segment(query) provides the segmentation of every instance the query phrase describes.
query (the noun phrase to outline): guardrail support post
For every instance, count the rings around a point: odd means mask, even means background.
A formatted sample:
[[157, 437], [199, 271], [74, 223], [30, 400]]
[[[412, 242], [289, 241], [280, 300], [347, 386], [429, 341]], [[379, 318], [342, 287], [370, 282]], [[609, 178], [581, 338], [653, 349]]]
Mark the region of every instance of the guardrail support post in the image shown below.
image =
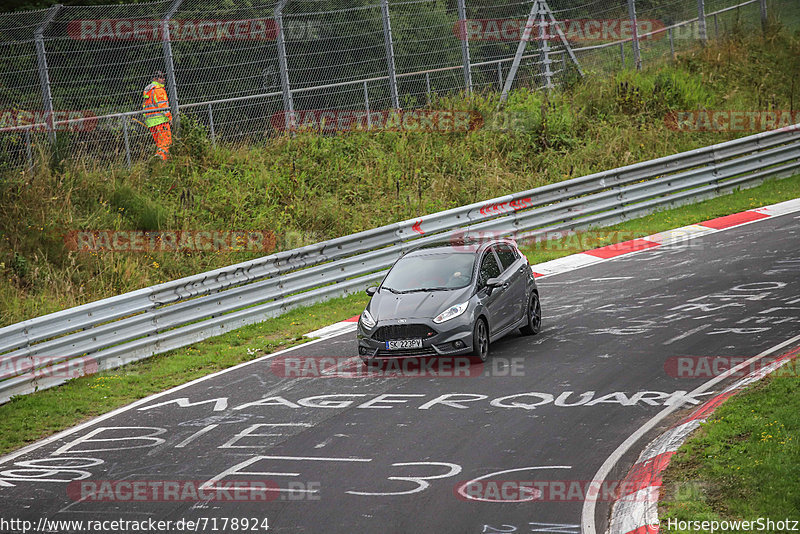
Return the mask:
[[46, 127], [51, 144], [55, 144], [56, 140], [56, 135], [54, 121], [54, 114], [52, 94], [43, 35], [47, 27], [63, 6], [60, 4], [55, 4], [49, 11], [44, 20], [37, 28], [35, 32], [35, 46], [37, 54], [38, 71], [40, 80]]
[[213, 147], [216, 147], [216, 138], [214, 120], [213, 116], [212, 105], [208, 103], [208, 109], [209, 125], [212, 144]]
[[293, 128], [295, 120], [294, 113], [294, 105], [290, 85], [288, 73], [288, 65], [283, 24], [283, 9], [290, 0], [280, 0], [274, 10], [274, 17], [277, 27], [277, 47], [284, 107], [285, 125], [287, 132]]
[[457, 7], [459, 20], [462, 29], [461, 33], [462, 45], [462, 57], [464, 74], [465, 88], [469, 94], [472, 92], [472, 84], [469, 43], [468, 34], [466, 26], [466, 13], [465, 0], [458, 0]]
[[714, 21], [715, 35], [715, 39], [718, 39], [719, 37], [718, 20], [716, 12], [714, 15]]
[[766, 0], [760, 0], [760, 10], [761, 18], [762, 32], [766, 33], [768, 25], [767, 7]]
[[697, 0], [698, 6], [698, 36], [703, 46], [707, 43], [707, 29], [705, 13], [704, 0]]
[[173, 122], [173, 131], [176, 136], [178, 134], [180, 125], [179, 108], [176, 80], [169, 26], [169, 21], [181, 5], [182, 0], [174, 0], [162, 22], [163, 27], [162, 38], [163, 53], [165, 62], [167, 81], [167, 89]]
[[31, 142], [30, 130], [29, 128], [25, 130], [26, 150], [26, 154], [28, 165], [28, 169], [32, 172], [34, 167], [33, 162]]
[[391, 98], [393, 107], [396, 109], [400, 108], [396, 77], [395, 60], [391, 28], [390, 16], [388, 0], [381, 0], [381, 7], [385, 46]]
[[641, 70], [642, 66], [639, 42], [636, 11], [635, 8], [635, 0], [628, 0], [628, 11], [630, 20], [632, 24], [632, 31], [633, 33], [632, 40], [634, 63], [636, 70]]
[[622, 42], [621, 41], [620, 46], [621, 63], [623, 70], [625, 66], [625, 59], [624, 42]]
[[129, 128], [128, 123], [129, 121], [128, 116], [124, 115], [120, 117], [122, 123], [124, 143], [126, 155], [126, 164], [128, 169], [132, 168], [131, 167], [131, 157], [129, 137]]

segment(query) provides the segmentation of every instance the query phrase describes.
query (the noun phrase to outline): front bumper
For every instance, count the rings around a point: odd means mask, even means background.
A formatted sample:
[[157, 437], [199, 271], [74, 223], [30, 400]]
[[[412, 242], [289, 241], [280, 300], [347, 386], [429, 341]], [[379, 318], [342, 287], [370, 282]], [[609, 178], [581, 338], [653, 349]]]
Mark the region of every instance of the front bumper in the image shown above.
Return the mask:
[[[430, 319], [408, 319], [403, 322], [396, 320], [378, 321], [375, 327], [367, 330], [359, 320], [357, 331], [359, 354], [363, 359], [392, 358], [459, 355], [471, 353], [473, 348], [473, 322], [470, 314], [466, 313], [440, 324], [436, 324]], [[385, 339], [375, 339], [382, 338], [379, 331], [382, 327], [403, 327], [412, 329], [417, 325], [422, 325], [435, 333], [427, 337], [422, 337], [422, 348], [397, 350], [388, 350]], [[409, 339], [409, 337], [391, 337], [391, 339]]]

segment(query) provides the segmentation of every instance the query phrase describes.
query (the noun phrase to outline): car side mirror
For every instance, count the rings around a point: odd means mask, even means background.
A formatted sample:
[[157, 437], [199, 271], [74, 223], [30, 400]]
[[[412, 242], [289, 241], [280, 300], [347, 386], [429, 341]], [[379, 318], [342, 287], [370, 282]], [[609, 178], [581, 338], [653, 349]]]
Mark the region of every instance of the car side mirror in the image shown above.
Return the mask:
[[498, 278], [489, 278], [486, 282], [486, 286], [490, 288], [496, 288], [502, 286], [504, 283], [502, 279]]
[[366, 289], [366, 294], [371, 297], [372, 296], [377, 292], [378, 288], [379, 287], [374, 286]]

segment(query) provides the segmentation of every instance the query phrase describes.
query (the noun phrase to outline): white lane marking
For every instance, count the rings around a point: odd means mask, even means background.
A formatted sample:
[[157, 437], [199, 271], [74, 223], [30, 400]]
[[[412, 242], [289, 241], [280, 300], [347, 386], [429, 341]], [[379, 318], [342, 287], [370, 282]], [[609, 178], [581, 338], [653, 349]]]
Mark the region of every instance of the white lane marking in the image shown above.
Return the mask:
[[303, 336], [305, 337], [314, 338], [325, 337], [329, 337], [333, 335], [355, 331], [358, 323], [341, 321], [308, 333]]
[[259, 455], [250, 458], [231, 467], [200, 485], [199, 490], [223, 490], [227, 489], [242, 490], [257, 492], [269, 491], [274, 492], [303, 493], [317, 493], [318, 490], [280, 488], [271, 488], [260, 485], [252, 486], [244, 486], [216, 487], [215, 484], [226, 477], [233, 475], [268, 477], [278, 476], [293, 477], [300, 476], [300, 473], [290, 472], [253, 472], [243, 471], [243, 469], [263, 460], [319, 461], [342, 462], [371, 462], [373, 459], [357, 458], [315, 457], [293, 456]]
[[562, 524], [556, 523], [534, 522], [529, 522], [530, 532], [535, 533], [537, 532], [542, 533], [567, 534], [580, 534], [579, 532], [580, 524]]
[[694, 334], [702, 331], [712, 326], [713, 324], [707, 323], [683, 333], [668, 340], [663, 343], [663, 345], [669, 345], [677, 341], [681, 340]]
[[293, 346], [283, 350], [254, 359], [200, 378], [164, 391], [154, 394], [112, 411], [74, 427], [65, 430], [59, 433], [29, 445], [0, 458], [1, 465], [49, 444], [81, 431], [103, 421], [157, 399], [205, 381], [241, 368], [255, 364], [282, 354], [322, 342], [344, 334], [336, 334], [329, 336], [309, 341], [305, 343]]
[[190, 436], [175, 446], [175, 448], [182, 448], [201, 436], [219, 426], [219, 424], [211, 424], [195, 433]]
[[[592, 484], [596, 484], [600, 488], [613, 467], [628, 450], [642, 437], [670, 414], [683, 406], [681, 403], [675, 403], [665, 408], [639, 428], [622, 443], [617, 448], [604, 462], [593, 477]], [[688, 397], [702, 393], [713, 386], [756, 361], [795, 343], [800, 341], [800, 335], [797, 335], [772, 347], [719, 375], [703, 384], [688, 394]], [[596, 504], [594, 500], [585, 500], [583, 505], [581, 518], [582, 534], [596, 534], [595, 521], [595, 512]]]
[[624, 280], [632, 279], [634, 277], [630, 276], [623, 276], [621, 277], [615, 277], [595, 278], [591, 279], [591, 281], [596, 282], [603, 281]]
[[387, 480], [396, 480], [412, 482], [417, 484], [417, 487], [410, 490], [394, 492], [371, 492], [347, 491], [346, 493], [355, 495], [368, 496], [392, 496], [413, 494], [427, 489], [431, 484], [427, 480], [432, 480], [451, 477], [460, 473], [462, 469], [460, 465], [447, 462], [431, 462], [426, 461], [422, 462], [413, 462], [393, 463], [392, 466], [430, 465], [448, 467], [448, 472], [441, 474], [422, 477], [415, 477], [395, 476], [387, 477]]

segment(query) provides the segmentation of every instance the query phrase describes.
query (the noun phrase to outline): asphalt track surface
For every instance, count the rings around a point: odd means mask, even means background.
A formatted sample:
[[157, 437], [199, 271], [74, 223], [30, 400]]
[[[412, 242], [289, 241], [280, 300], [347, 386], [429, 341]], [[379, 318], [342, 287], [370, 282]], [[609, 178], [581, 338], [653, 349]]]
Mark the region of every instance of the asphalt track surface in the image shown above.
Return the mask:
[[[710, 377], [678, 378], [669, 371], [668, 359], [678, 356], [752, 356], [796, 335], [800, 327], [800, 217], [796, 212], [693, 239], [679, 246], [660, 247], [539, 280], [545, 327], [537, 337], [513, 334], [492, 345], [489, 364], [468, 368], [469, 376], [397, 377], [285, 376], [273, 358], [265, 358], [133, 405], [0, 464], [0, 518], [67, 520], [168, 520], [217, 518], [217, 532], [238, 532], [232, 527], [221, 529], [223, 518], [268, 518], [269, 532], [338, 533], [400, 533], [579, 532], [583, 497], [553, 494], [519, 502], [490, 502], [466, 498], [455, 490], [465, 482], [485, 477], [478, 496], [503, 501], [486, 481], [589, 481], [617, 446], [670, 402], [684, 402], [687, 410], [706, 399], [684, 397]], [[293, 491], [268, 491], [268, 499], [194, 501], [97, 501], [88, 489], [67, 482], [83, 477], [82, 482], [117, 481], [179, 481], [199, 484], [250, 483], [270, 479], [273, 488]], [[356, 370], [346, 358], [356, 356], [355, 334], [351, 332], [289, 350], [282, 357], [335, 357], [345, 359], [339, 369]], [[685, 410], [677, 410], [675, 417], [644, 437], [614, 468], [608, 479], [622, 479], [641, 449]], [[597, 533], [605, 531], [610, 503], [600, 500], [596, 508]], [[199, 532], [214, 532], [208, 519]]]

